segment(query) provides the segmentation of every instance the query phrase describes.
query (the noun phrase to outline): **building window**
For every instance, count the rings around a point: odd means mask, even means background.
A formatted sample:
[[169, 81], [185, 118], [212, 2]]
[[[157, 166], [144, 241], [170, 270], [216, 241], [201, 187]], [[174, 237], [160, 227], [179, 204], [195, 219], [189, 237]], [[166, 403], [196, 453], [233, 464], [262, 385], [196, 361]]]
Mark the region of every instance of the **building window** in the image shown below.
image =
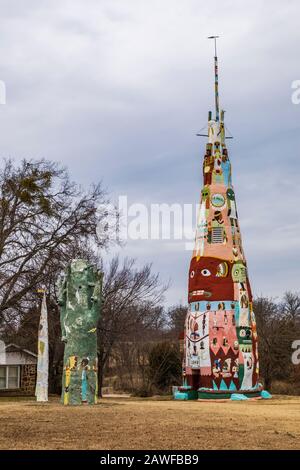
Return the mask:
[[0, 366], [0, 389], [5, 389], [6, 387], [6, 367]]
[[0, 366], [0, 389], [15, 389], [20, 387], [20, 366], [15, 365], [11, 365], [9, 366]]

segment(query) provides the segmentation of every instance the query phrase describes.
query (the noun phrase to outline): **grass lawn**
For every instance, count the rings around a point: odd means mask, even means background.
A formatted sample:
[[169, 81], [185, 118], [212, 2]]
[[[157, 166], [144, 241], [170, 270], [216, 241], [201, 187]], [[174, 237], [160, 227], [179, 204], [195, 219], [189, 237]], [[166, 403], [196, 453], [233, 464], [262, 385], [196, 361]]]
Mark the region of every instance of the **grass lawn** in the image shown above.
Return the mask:
[[277, 396], [271, 400], [263, 400], [243, 402], [199, 402], [195, 401], [183, 402], [168, 399], [106, 398], [101, 399], [97, 406], [66, 407], [60, 404], [58, 397], [51, 397], [49, 403], [37, 404], [34, 399], [0, 398], [0, 449], [148, 449], [300, 449], [300, 397]]

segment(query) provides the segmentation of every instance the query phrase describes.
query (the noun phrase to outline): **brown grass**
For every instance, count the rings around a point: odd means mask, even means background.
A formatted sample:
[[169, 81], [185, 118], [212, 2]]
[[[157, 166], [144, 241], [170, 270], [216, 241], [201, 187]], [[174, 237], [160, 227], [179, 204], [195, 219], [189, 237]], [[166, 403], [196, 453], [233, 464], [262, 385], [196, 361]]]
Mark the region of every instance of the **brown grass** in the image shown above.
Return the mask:
[[274, 399], [244, 402], [184, 402], [148, 399], [130, 399], [120, 398], [102, 399], [96, 407], [65, 407], [59, 404], [57, 399], [53, 399], [47, 404], [37, 404], [33, 401], [15, 402], [0, 400], [0, 449], [102, 449], [106, 450], [119, 449], [292, 449], [300, 449], [300, 397], [285, 397], [279, 396]]

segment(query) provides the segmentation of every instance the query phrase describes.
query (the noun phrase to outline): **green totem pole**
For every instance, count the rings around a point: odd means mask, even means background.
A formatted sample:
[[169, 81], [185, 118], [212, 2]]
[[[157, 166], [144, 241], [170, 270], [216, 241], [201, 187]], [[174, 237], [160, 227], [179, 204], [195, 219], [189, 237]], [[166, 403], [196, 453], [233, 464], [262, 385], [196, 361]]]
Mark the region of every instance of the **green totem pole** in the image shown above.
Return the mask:
[[65, 344], [62, 392], [62, 403], [66, 405], [97, 404], [97, 373], [98, 369], [97, 358], [97, 325], [100, 315], [101, 306], [102, 274], [98, 271], [85, 260], [74, 259], [67, 268], [64, 276], [59, 282], [59, 299], [62, 340]]

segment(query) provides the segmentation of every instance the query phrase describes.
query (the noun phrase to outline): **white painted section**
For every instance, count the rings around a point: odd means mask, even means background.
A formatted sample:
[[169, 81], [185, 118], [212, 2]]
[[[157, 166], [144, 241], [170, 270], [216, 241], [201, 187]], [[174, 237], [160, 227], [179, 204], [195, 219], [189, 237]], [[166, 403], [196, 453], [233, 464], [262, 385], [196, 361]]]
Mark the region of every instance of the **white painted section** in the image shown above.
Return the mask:
[[242, 390], [248, 390], [252, 388], [252, 379], [254, 363], [252, 352], [248, 353], [241, 353], [243, 354], [244, 364], [244, 375], [241, 387]]
[[187, 367], [190, 367], [194, 369], [202, 367], [211, 367], [211, 362], [209, 350], [209, 316], [208, 312], [190, 311], [187, 316], [185, 329], [186, 333], [186, 361]]
[[48, 381], [49, 359], [48, 329], [48, 317], [47, 313], [46, 296], [44, 292], [41, 310], [38, 338], [38, 355], [37, 372], [36, 391], [35, 391], [37, 402], [44, 402], [48, 401]]
[[216, 143], [214, 142], [219, 142], [221, 141], [220, 136], [220, 123], [213, 120], [212, 120], [208, 122], [208, 142], [212, 144]]

